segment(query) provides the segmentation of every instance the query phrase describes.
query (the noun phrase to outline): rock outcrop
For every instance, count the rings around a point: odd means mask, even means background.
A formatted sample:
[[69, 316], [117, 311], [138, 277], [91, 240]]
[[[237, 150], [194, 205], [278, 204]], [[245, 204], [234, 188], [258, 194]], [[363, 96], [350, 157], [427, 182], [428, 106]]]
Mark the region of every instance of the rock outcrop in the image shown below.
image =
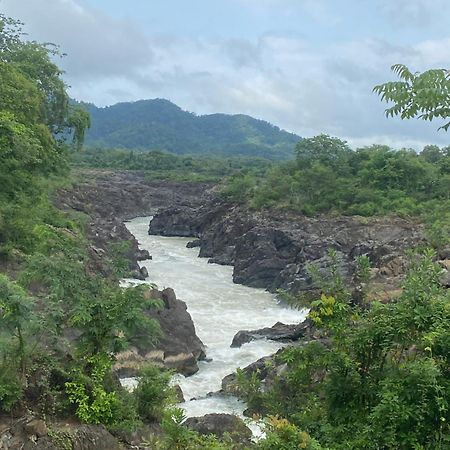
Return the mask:
[[[152, 215], [162, 206], [168, 204], [183, 207], [198, 207], [202, 196], [212, 185], [203, 183], [181, 183], [166, 181], [148, 181], [144, 173], [132, 172], [85, 171], [83, 182], [69, 189], [59, 191], [54, 201], [57, 207], [61, 209], [85, 214], [87, 218], [85, 228], [90, 258], [87, 269], [94, 273], [110, 277], [113, 273], [113, 261], [119, 251], [121, 260], [128, 261], [128, 277], [144, 280], [149, 276], [148, 269], [137, 262], [151, 259], [150, 252], [139, 249], [138, 242], [125, 226], [124, 221], [133, 217]], [[154, 290], [149, 294], [162, 300], [164, 306], [160, 309], [147, 311], [149, 315], [159, 321], [163, 335], [156, 346], [144, 345], [137, 336], [130, 349], [117, 356], [116, 369], [121, 376], [133, 376], [145, 363], [152, 362], [190, 376], [198, 370], [197, 361], [204, 357], [204, 346], [195, 333], [194, 325], [184, 302], [176, 299], [175, 294], [170, 288], [161, 292]]]
[[197, 239], [191, 244], [200, 247], [199, 256], [210, 258], [210, 262], [234, 265], [233, 280], [238, 283], [275, 291], [279, 288], [296, 292], [311, 291], [317, 289], [307, 267], [314, 263], [320, 273], [325, 274], [330, 265], [329, 250], [335, 250], [339, 264], [338, 271], [350, 287], [353, 283], [356, 268], [355, 258], [365, 254], [370, 260], [375, 278], [386, 280], [398, 279], [405, 271], [405, 251], [425, 243], [423, 227], [415, 221], [398, 217], [376, 218], [348, 217], [326, 217], [308, 218], [299, 214], [276, 211], [254, 212], [243, 206], [230, 203], [212, 196], [203, 206], [181, 206], [160, 209], [151, 222], [149, 228], [149, 234], [178, 235], [182, 223], [184, 235], [190, 234]]
[[149, 363], [153, 363], [176, 371], [188, 376], [198, 371], [197, 361], [205, 358], [205, 349], [203, 344], [196, 334], [193, 322], [184, 302], [177, 299], [173, 290], [169, 288], [162, 291], [154, 289], [148, 291], [149, 298], [162, 300], [163, 308], [147, 310], [147, 314], [158, 321], [161, 327], [162, 335], [158, 343], [151, 345], [144, 342], [137, 336], [131, 340], [131, 347], [127, 350], [118, 354], [114, 368], [120, 376], [128, 377], [137, 375], [140, 368]]
[[129, 276], [140, 279], [146, 279], [146, 272], [141, 270], [137, 262], [152, 258], [148, 252], [139, 250], [137, 241], [126, 228], [124, 221], [135, 217], [152, 215], [161, 207], [167, 205], [186, 207], [199, 207], [202, 197], [213, 185], [205, 183], [184, 183], [165, 181], [153, 181], [147, 180], [143, 172], [113, 172], [93, 170], [84, 170], [83, 175], [83, 181], [69, 189], [60, 190], [54, 200], [55, 205], [60, 209], [85, 214], [87, 218], [85, 228], [87, 238], [90, 243], [89, 249], [91, 264], [90, 270], [105, 276], [111, 275], [112, 269], [110, 262], [117, 250], [116, 244], [127, 242], [128, 246], [121, 248], [121, 254], [129, 263]]
[[102, 426], [93, 425], [71, 424], [65, 424], [53, 423], [48, 425], [44, 420], [38, 419], [31, 417], [24, 417], [13, 421], [10, 427], [0, 419], [0, 450], [59, 450], [69, 448], [73, 450], [123, 450], [127, 447], [111, 434]]
[[311, 331], [311, 326], [310, 321], [306, 320], [299, 324], [285, 324], [278, 322], [271, 327], [268, 327], [256, 330], [248, 331], [250, 330], [240, 330], [234, 337], [231, 344], [232, 348], [240, 347], [244, 344], [256, 340], [266, 339], [283, 342], [297, 341], [298, 340], [306, 337]]
[[183, 423], [186, 427], [199, 433], [205, 435], [210, 435], [212, 434], [222, 439], [226, 434], [235, 442], [241, 444], [249, 444], [252, 436], [252, 432], [245, 424], [243, 420], [234, 415], [228, 414], [209, 414], [199, 417], [190, 417]]

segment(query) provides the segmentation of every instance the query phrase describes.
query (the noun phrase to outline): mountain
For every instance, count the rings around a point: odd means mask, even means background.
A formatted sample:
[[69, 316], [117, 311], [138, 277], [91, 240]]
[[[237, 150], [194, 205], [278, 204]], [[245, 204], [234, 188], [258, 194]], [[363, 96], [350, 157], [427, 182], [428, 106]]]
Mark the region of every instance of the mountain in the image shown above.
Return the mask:
[[86, 145], [105, 148], [118, 148], [144, 150], [164, 150], [179, 154], [213, 154], [227, 156], [241, 155], [266, 157], [273, 159], [286, 159], [292, 157], [294, 148], [300, 137], [279, 128], [265, 121], [241, 114], [235, 115], [220, 114], [198, 115], [183, 110], [166, 99], [154, 99], [120, 103], [107, 107], [99, 108], [91, 104], [85, 104], [91, 115], [92, 125], [86, 136]]

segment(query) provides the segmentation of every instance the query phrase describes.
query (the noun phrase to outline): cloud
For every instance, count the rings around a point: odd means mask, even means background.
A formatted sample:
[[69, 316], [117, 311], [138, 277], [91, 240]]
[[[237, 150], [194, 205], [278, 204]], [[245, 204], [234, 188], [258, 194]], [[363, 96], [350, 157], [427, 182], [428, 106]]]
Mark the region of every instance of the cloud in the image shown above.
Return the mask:
[[144, 33], [138, 29], [131, 21], [114, 19], [102, 12], [74, 0], [46, 0], [42, 1], [30, 0], [3, 0], [1, 4], [8, 14], [25, 22], [25, 29], [33, 38], [43, 42], [54, 42], [60, 45], [62, 51], [67, 53], [68, 57], [62, 60], [61, 64], [71, 77], [81, 80], [122, 75], [126, 76], [138, 66], [147, 64], [153, 57], [151, 49]]
[[[389, 69], [392, 64], [402, 62], [419, 71], [434, 66], [450, 67], [449, 38], [424, 40], [415, 44], [398, 45], [385, 38], [356, 38], [319, 45], [312, 39], [295, 32], [268, 32], [253, 40], [233, 37], [193, 37], [189, 35], [148, 33], [131, 20], [119, 20], [78, 0], [2, 0], [7, 14], [18, 17], [25, 21], [33, 38], [58, 42], [69, 55], [64, 62], [67, 81], [72, 87], [70, 92], [75, 98], [104, 105], [122, 101], [159, 97], [170, 99], [183, 108], [200, 114], [219, 112], [249, 114], [304, 136], [312, 136], [323, 132], [344, 138], [354, 145], [378, 142], [400, 146], [421, 146], [426, 142], [446, 145], [446, 133], [435, 131], [440, 124], [386, 119], [384, 113], [385, 106], [372, 91], [374, 85], [396, 78]], [[293, 0], [264, 0], [264, 5], [275, 4], [293, 5]], [[256, 7], [255, 0], [236, 0]], [[418, 0], [410, 0], [415, 4], [423, 4]], [[302, 1], [304, 6], [312, 2]]]
[[447, 0], [378, 0], [382, 11], [388, 18], [393, 23], [398, 26], [407, 27], [428, 26], [432, 26], [435, 18], [443, 15], [449, 12], [450, 8]]

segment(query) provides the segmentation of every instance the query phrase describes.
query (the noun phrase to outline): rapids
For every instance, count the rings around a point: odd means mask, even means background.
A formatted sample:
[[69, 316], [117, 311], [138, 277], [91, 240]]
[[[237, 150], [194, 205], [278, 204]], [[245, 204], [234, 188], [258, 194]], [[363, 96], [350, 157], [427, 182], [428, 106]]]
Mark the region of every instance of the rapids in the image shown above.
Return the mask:
[[239, 330], [250, 330], [271, 326], [278, 321], [285, 323], [298, 323], [304, 319], [306, 312], [293, 309], [277, 302], [274, 295], [262, 290], [234, 284], [232, 280], [232, 267], [213, 264], [208, 264], [207, 259], [198, 258], [198, 248], [189, 249], [185, 246], [191, 239], [187, 238], [152, 236], [148, 235], [148, 225], [151, 217], [142, 217], [127, 222], [126, 226], [139, 242], [140, 248], [148, 250], [153, 259], [140, 263], [148, 268], [149, 276], [146, 282], [157, 284], [159, 290], [169, 286], [174, 289], [177, 297], [185, 302], [194, 322], [197, 334], [206, 346], [206, 354], [209, 361], [199, 361], [199, 370], [194, 376], [186, 377], [179, 375], [174, 376], [174, 382], [181, 386], [186, 402], [179, 405], [185, 410], [186, 416], [198, 416], [210, 413], [233, 413], [241, 417], [246, 404], [232, 396], [206, 395], [220, 389], [222, 378], [240, 368], [244, 367], [264, 356], [269, 355], [277, 351], [283, 344], [265, 340], [260, 340], [245, 344], [240, 348], [229, 348], [233, 337]]

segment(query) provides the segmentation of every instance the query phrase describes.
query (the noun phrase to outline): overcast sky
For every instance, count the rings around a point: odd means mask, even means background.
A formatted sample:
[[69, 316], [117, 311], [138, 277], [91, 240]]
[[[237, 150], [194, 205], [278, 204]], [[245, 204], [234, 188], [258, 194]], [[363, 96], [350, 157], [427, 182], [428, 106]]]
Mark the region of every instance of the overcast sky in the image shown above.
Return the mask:
[[218, 112], [250, 114], [305, 137], [325, 133], [346, 139], [354, 146], [378, 143], [419, 148], [428, 142], [448, 146], [450, 134], [437, 130], [440, 122], [403, 121], [384, 118], [385, 105], [372, 92], [373, 85], [396, 78], [389, 70], [393, 63], [403, 63], [418, 71], [436, 67], [450, 68], [450, 0], [0, 0], [0, 12], [23, 21], [31, 39], [59, 44], [67, 56], [59, 62], [66, 72], [65, 77], [74, 98], [102, 106], [124, 101], [153, 98], [167, 98], [187, 110], [201, 114]]

